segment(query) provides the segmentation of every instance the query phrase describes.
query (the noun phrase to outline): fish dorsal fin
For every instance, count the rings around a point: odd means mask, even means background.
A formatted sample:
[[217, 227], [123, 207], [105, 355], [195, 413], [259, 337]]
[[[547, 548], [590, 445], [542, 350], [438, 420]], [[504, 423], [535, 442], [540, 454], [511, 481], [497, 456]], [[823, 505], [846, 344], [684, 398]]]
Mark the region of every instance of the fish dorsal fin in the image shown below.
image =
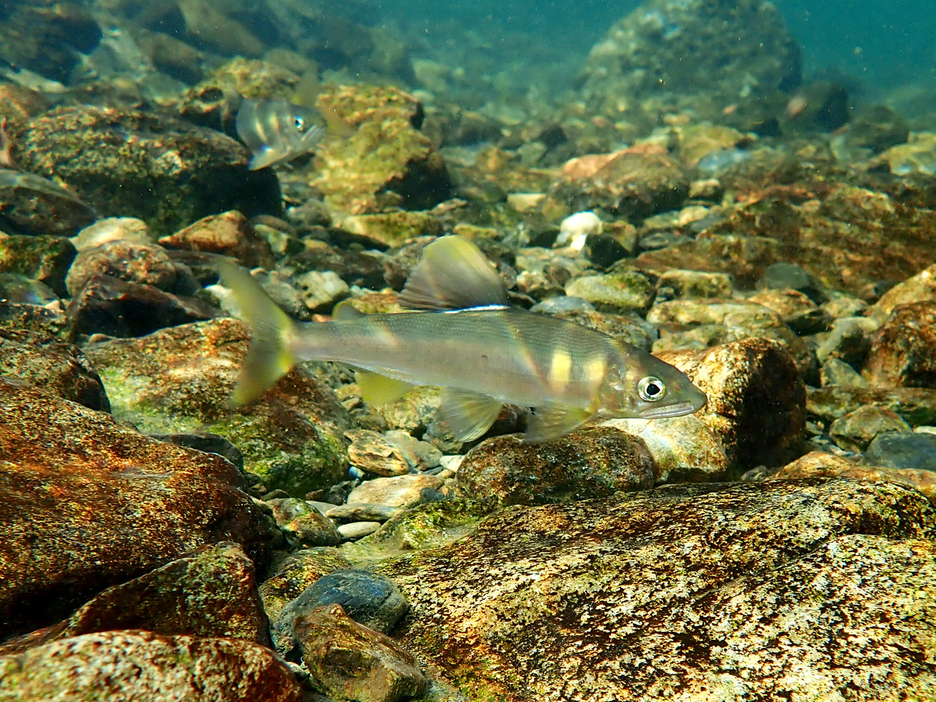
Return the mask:
[[556, 439], [574, 430], [584, 424], [593, 416], [593, 412], [585, 408], [565, 405], [557, 403], [551, 403], [533, 408], [533, 413], [528, 421], [524, 439], [528, 443], [542, 443]]
[[409, 309], [422, 310], [452, 310], [488, 306], [506, 306], [507, 298], [504, 286], [491, 264], [474, 244], [458, 236], [440, 237], [425, 248], [420, 262], [412, 272], [399, 298], [400, 304]]
[[370, 371], [357, 369], [356, 374], [356, 380], [359, 386], [362, 398], [368, 405], [375, 406], [387, 404], [400, 398], [413, 388], [413, 385], [407, 382], [395, 379]]
[[501, 409], [501, 402], [489, 396], [474, 392], [450, 388], [443, 389], [439, 414], [449, 427], [453, 435], [461, 441], [465, 442], [478, 438], [488, 430], [497, 418]]
[[367, 315], [355, 308], [349, 300], [344, 300], [335, 306], [332, 313], [333, 319], [340, 321], [346, 321], [366, 317]]

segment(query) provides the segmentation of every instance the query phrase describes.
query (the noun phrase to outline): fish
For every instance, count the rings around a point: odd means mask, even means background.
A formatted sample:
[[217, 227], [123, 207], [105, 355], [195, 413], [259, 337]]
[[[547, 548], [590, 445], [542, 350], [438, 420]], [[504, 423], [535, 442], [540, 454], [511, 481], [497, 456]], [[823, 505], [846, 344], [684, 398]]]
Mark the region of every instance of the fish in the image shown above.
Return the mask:
[[230, 400], [235, 407], [256, 399], [296, 364], [305, 361], [337, 361], [355, 369], [363, 400], [373, 406], [397, 400], [414, 386], [441, 386], [440, 415], [456, 438], [464, 442], [479, 438], [493, 425], [505, 403], [532, 409], [523, 438], [528, 443], [544, 443], [560, 437], [594, 419], [618, 417], [657, 418], [680, 416], [698, 411], [707, 403], [706, 395], [680, 370], [643, 350], [583, 325], [509, 306], [506, 289], [492, 265], [474, 244], [456, 235], [437, 238], [427, 246], [398, 298], [408, 312], [364, 315], [346, 301], [335, 307], [332, 321], [298, 323], [285, 314], [246, 271], [228, 260], [218, 260], [220, 278], [254, 335]]
[[313, 150], [322, 137], [325, 130], [315, 121], [316, 115], [314, 110], [281, 100], [256, 100], [245, 99], [236, 115], [235, 124], [237, 134], [253, 155], [247, 167], [252, 171], [287, 162]]

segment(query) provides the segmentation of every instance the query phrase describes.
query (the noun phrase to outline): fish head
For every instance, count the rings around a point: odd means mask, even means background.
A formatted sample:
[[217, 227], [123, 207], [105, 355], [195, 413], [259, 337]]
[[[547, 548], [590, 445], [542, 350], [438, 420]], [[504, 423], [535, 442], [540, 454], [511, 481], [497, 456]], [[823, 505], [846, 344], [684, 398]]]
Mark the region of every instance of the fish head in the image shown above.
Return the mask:
[[323, 133], [322, 126], [316, 122], [316, 111], [281, 100], [244, 100], [236, 118], [236, 132], [254, 156], [249, 169], [254, 170], [279, 163], [284, 163], [313, 150]]
[[622, 349], [622, 357], [619, 363], [612, 364], [605, 377], [605, 381], [599, 393], [599, 416], [652, 419], [680, 416], [696, 412], [706, 405], [707, 397], [704, 392], [694, 385], [687, 375], [675, 367], [638, 348]]

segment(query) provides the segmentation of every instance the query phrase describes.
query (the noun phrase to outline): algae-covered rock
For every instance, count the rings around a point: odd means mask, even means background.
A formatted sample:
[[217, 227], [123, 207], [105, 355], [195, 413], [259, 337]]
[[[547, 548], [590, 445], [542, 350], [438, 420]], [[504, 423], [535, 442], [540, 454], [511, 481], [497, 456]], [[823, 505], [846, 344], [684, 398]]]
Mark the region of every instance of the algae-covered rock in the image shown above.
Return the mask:
[[44, 283], [58, 295], [63, 296], [67, 293], [65, 282], [68, 270], [76, 255], [76, 249], [67, 238], [48, 236], [39, 237], [33, 236], [0, 236], [0, 272], [19, 274]]
[[214, 321], [169, 328], [139, 339], [113, 340], [90, 345], [85, 349], [104, 381], [116, 416], [131, 421], [145, 431], [161, 433], [186, 432], [199, 428], [225, 437], [242, 451], [246, 470], [259, 476], [268, 489], [282, 488], [295, 497], [340, 481], [344, 477], [347, 441], [343, 435], [350, 427], [349, 415], [330, 389], [301, 368], [295, 369], [254, 404], [233, 411], [226, 406], [246, 352], [250, 334], [245, 324], [228, 318]]
[[655, 287], [645, 274], [635, 271], [623, 271], [595, 276], [583, 276], [572, 281], [565, 289], [566, 296], [582, 298], [592, 304], [597, 311], [618, 314], [630, 312], [645, 313], [650, 307], [655, 296]]
[[249, 216], [262, 213], [277, 214], [281, 211], [278, 183], [271, 170], [247, 171], [249, 153], [241, 144], [219, 132], [194, 126], [178, 120], [143, 112], [86, 106], [57, 108], [32, 120], [18, 133], [15, 157], [23, 167], [39, 175], [62, 178], [103, 216], [130, 216], [142, 218], [158, 233], [170, 233], [206, 215], [236, 209]]
[[806, 699], [827, 699], [846, 687], [862, 699], [887, 699], [896, 694], [923, 700], [936, 682], [926, 655], [935, 630], [936, 511], [920, 493], [893, 485], [874, 485], [844, 479], [671, 487], [600, 500], [507, 510], [484, 521], [476, 533], [446, 547], [382, 566], [412, 605], [398, 637], [408, 649], [430, 660], [471, 699], [517, 702], [539, 699], [595, 701], [742, 699], [780, 695]]
[[91, 207], [72, 192], [65, 189], [53, 181], [33, 174], [0, 168], [0, 228], [7, 229], [9, 233], [18, 233], [34, 235], [72, 236], [80, 229], [94, 222], [95, 212]]

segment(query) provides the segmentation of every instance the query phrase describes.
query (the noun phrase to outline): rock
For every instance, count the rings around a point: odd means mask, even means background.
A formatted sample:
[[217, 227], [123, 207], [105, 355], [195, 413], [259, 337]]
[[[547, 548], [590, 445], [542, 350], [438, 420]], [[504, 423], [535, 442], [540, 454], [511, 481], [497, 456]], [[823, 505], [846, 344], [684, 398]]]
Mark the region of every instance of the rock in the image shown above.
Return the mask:
[[[158, 235], [170, 233], [209, 214], [236, 209], [248, 216], [262, 213], [279, 214], [281, 206], [278, 184], [274, 173], [268, 169], [253, 171], [245, 169], [250, 155], [241, 144], [215, 130], [200, 128], [178, 120], [136, 111], [88, 106], [60, 107], [33, 119], [17, 134], [19, 159], [24, 168], [44, 177], [58, 177], [65, 181], [104, 216], [134, 216], [146, 221]], [[125, 157], [129, 149], [133, 151], [133, 158]]]
[[318, 100], [342, 120], [356, 129], [348, 138], [323, 141], [316, 153], [316, 173], [313, 183], [324, 195], [333, 208], [354, 215], [372, 213], [393, 208], [412, 210], [428, 209], [448, 198], [452, 185], [442, 157], [435, 151], [429, 138], [418, 131], [423, 119], [423, 108], [414, 98], [395, 88], [360, 85], [343, 85], [322, 94]]
[[310, 271], [295, 277], [296, 282], [300, 290], [300, 296], [304, 307], [314, 313], [326, 313], [331, 312], [336, 304], [350, 295], [350, 287], [334, 271]]
[[380, 247], [398, 246], [408, 239], [417, 236], [438, 236], [444, 233], [440, 220], [429, 213], [417, 211], [395, 211], [383, 213], [353, 215], [341, 220], [341, 228], [349, 232], [371, 239]]
[[125, 241], [140, 244], [153, 243], [153, 237], [147, 224], [142, 220], [130, 217], [109, 217], [98, 221], [80, 230], [71, 240], [77, 250], [82, 251], [100, 246], [110, 242]]
[[542, 504], [573, 501], [608, 496], [619, 490], [637, 490], [649, 488], [654, 484], [654, 461], [644, 442], [639, 438], [611, 429], [593, 427], [579, 430], [553, 441], [541, 444], [526, 444], [519, 435], [499, 436], [487, 440], [470, 450], [459, 467], [457, 479], [459, 493], [474, 499], [489, 499], [501, 506]]
[[414, 658], [389, 637], [360, 625], [346, 615], [339, 604], [316, 609], [296, 621], [296, 632], [302, 648], [302, 659], [309, 671], [313, 685], [332, 699], [362, 702], [395, 702], [406, 697], [418, 697], [426, 691], [427, 681], [418, 668]]
[[597, 168], [586, 166], [580, 161], [567, 163], [561, 180], [556, 181], [549, 189], [547, 198], [574, 210], [600, 210], [611, 216], [635, 220], [680, 207], [688, 195], [689, 179], [683, 166], [661, 149], [635, 147], [629, 150], [609, 154], [604, 163], [596, 163]]
[[824, 363], [830, 359], [839, 359], [853, 366], [861, 366], [870, 347], [870, 336], [879, 326], [877, 322], [867, 317], [844, 317], [835, 320], [828, 335], [819, 345], [816, 350], [816, 355], [820, 363]]
[[809, 413], [825, 422], [831, 422], [863, 405], [871, 404], [890, 409], [912, 426], [936, 424], [936, 389], [920, 388], [894, 388], [882, 389], [851, 386], [830, 386], [809, 391], [807, 409]]
[[249, 268], [264, 266], [269, 267], [272, 263], [272, 254], [269, 244], [259, 236], [246, 217], [239, 211], [233, 210], [217, 214], [207, 216], [174, 233], [160, 238], [158, 243], [168, 248], [216, 253], [234, 257]]
[[72, 236], [80, 229], [94, 222], [95, 214], [93, 208], [69, 190], [64, 189], [54, 181], [29, 173], [0, 168], [0, 227], [13, 234], [63, 236]]
[[664, 359], [680, 368], [708, 397], [708, 405], [698, 415], [719, 439], [732, 466], [775, 465], [788, 461], [788, 454], [796, 450], [802, 439], [805, 422], [805, 389], [790, 355], [779, 343], [763, 339], [747, 339], [714, 347], [698, 354], [684, 352], [665, 355]]
[[398, 444], [378, 432], [370, 430], [358, 430], [348, 434], [351, 441], [348, 451], [348, 458], [353, 466], [371, 474], [381, 476], [389, 476], [404, 475], [411, 472], [411, 467]]
[[385, 522], [403, 509], [399, 507], [393, 507], [377, 504], [354, 503], [335, 506], [328, 510], [325, 515], [336, 522], [357, 522], [368, 521]]
[[859, 111], [850, 119], [844, 134], [845, 139], [850, 146], [860, 148], [866, 148], [876, 154], [896, 145], [906, 143], [910, 135], [910, 130], [908, 124], [897, 112], [884, 104], [870, 106]]
[[59, 296], [66, 296], [65, 279], [69, 268], [76, 255], [75, 249], [68, 239], [62, 237], [12, 236], [0, 236], [0, 273], [15, 273], [44, 283]]
[[485, 520], [476, 533], [441, 549], [382, 565], [412, 605], [398, 637], [408, 649], [429, 659], [470, 698], [517, 702], [530, 699], [610, 700], [719, 699], [775, 695], [779, 691], [794, 698], [823, 699], [848, 685], [861, 699], [885, 699], [897, 694], [924, 699], [936, 681], [925, 656], [933, 631], [936, 511], [920, 493], [893, 485], [875, 485], [841, 479], [666, 487], [599, 500], [504, 511]]
[[636, 271], [624, 271], [616, 273], [577, 278], [564, 288], [567, 296], [583, 298], [593, 305], [596, 311], [617, 314], [635, 311], [640, 314], [647, 313], [655, 297], [655, 287], [645, 275]]
[[40, 306], [45, 306], [59, 301], [59, 297], [45, 284], [22, 275], [15, 273], [6, 273], [0, 272], [0, 298], [4, 303], [25, 304]]
[[152, 433], [190, 432], [198, 428], [227, 438], [242, 451], [246, 470], [259, 476], [267, 489], [281, 488], [294, 497], [339, 482], [345, 477], [346, 455], [344, 432], [350, 429], [350, 417], [331, 389], [302, 368], [296, 368], [258, 401], [233, 411], [225, 406], [246, 353], [250, 333], [245, 324], [232, 319], [218, 319], [210, 322], [169, 328], [139, 339], [115, 340], [88, 345], [85, 350], [104, 379], [115, 414]]
[[237, 487], [245, 485], [241, 475], [226, 459], [151, 439], [119, 424], [108, 414], [88, 409], [12, 379], [0, 379], [0, 427], [0, 455], [5, 456], [0, 473], [0, 521], [7, 525], [7, 538], [0, 542], [0, 627], [10, 633], [54, 622], [94, 593], [171, 561], [200, 546], [228, 539], [240, 543], [260, 567], [266, 563], [271, 536], [265, 517]]
[[[167, 292], [174, 292], [180, 274], [176, 265], [171, 259], [165, 249], [158, 245], [147, 243], [139, 243], [127, 240], [107, 241], [93, 248], [85, 248], [78, 253], [69, 270], [65, 281], [69, 295], [75, 297], [90, 280], [102, 274], [125, 281], [149, 285]], [[195, 290], [188, 289], [189, 294]]]
[[115, 700], [147, 699], [230, 702], [247, 699], [263, 702], [300, 702], [303, 698], [302, 691], [289, 668], [265, 647], [241, 639], [180, 636], [163, 636], [146, 631], [129, 630], [92, 633], [52, 642], [17, 655], [0, 657], [0, 698], [14, 702], [35, 702], [54, 698], [63, 702], [78, 702], [95, 696]]
[[181, 635], [237, 638], [265, 645], [270, 645], [268, 625], [257, 594], [254, 565], [237, 543], [223, 542], [205, 547], [193, 555], [174, 561], [132, 580], [106, 589], [81, 607], [66, 620], [21, 643], [0, 647], [0, 655], [6, 655], [64, 638], [99, 632], [126, 629], [141, 629], [166, 636]]
[[930, 301], [936, 301], [936, 262], [915, 275], [899, 283], [883, 294], [870, 310], [869, 315], [883, 322], [898, 305]]
[[333, 546], [341, 543], [342, 538], [333, 522], [314, 507], [303, 500], [292, 498], [281, 498], [266, 501], [273, 509], [274, 517], [280, 529], [298, 541], [303, 547], [320, 546]]
[[32, 343], [21, 343], [4, 338], [0, 329], [0, 376], [7, 376], [20, 379], [67, 400], [79, 403], [90, 409], [110, 412], [110, 404], [100, 377], [87, 358], [78, 348], [71, 345], [56, 343], [41, 348]]
[[887, 387], [936, 387], [936, 300], [898, 305], [870, 340], [870, 346], [864, 364], [864, 373], [873, 385]]
[[273, 638], [278, 650], [285, 656], [293, 649], [294, 626], [296, 618], [309, 614], [317, 607], [339, 603], [350, 618], [362, 625], [387, 634], [405, 613], [408, 606], [406, 601], [392, 581], [385, 576], [367, 571], [350, 569], [334, 571], [324, 575], [313, 583], [282, 609], [273, 626]]
[[715, 481], [724, 478], [731, 466], [718, 438], [704, 421], [694, 414], [688, 416], [650, 420], [640, 419], [612, 419], [601, 424], [639, 437], [644, 441], [653, 459], [654, 484], [673, 482]]
[[73, 334], [102, 334], [121, 338], [145, 336], [160, 329], [211, 319], [219, 313], [216, 309], [197, 298], [178, 296], [149, 285], [121, 280], [108, 275], [95, 275], [89, 279], [69, 304], [67, 311], [72, 328]]
[[909, 468], [902, 469], [863, 465], [857, 465], [849, 460], [826, 453], [813, 451], [785, 466], [772, 476], [772, 479], [795, 479], [825, 477], [841, 477], [880, 483], [894, 483], [920, 492], [936, 506], [936, 473], [930, 470]]
[[868, 447], [864, 455], [863, 462], [869, 465], [900, 469], [918, 469], [936, 472], [936, 435], [928, 433], [905, 430], [886, 432], [877, 435]]
[[328, 573], [352, 568], [352, 564], [335, 549], [319, 547], [310, 549], [302, 549], [295, 551], [282, 563], [277, 572], [260, 585], [259, 592], [265, 612], [272, 622], [276, 622], [280, 614], [287, 604], [295, 599], [312, 584]]
[[844, 361], [835, 357], [831, 357], [823, 363], [820, 369], [820, 376], [821, 386], [837, 386], [870, 387], [867, 381], [850, 365]]
[[0, 336], [19, 343], [35, 344], [45, 346], [52, 342], [62, 342], [68, 338], [67, 318], [59, 305], [51, 306], [39, 306], [34, 303], [0, 302]]
[[906, 176], [912, 174], [936, 174], [936, 134], [928, 132], [919, 132], [909, 135], [908, 143], [895, 145], [880, 154], [880, 161], [886, 164], [892, 174], [899, 176]]
[[678, 298], [696, 298], [725, 299], [730, 298], [732, 291], [732, 285], [730, 277], [723, 273], [714, 273], [675, 269], [663, 272], [656, 283], [658, 292], [664, 288], [672, 290]]
[[602, 221], [595, 213], [587, 211], [573, 213], [561, 221], [557, 238], [554, 246], [561, 247], [569, 247], [579, 252], [584, 248], [587, 238], [591, 235], [598, 235], [602, 233], [603, 227]]
[[426, 501], [424, 491], [429, 490], [437, 490], [442, 484], [442, 480], [434, 476], [426, 474], [411, 474], [392, 477], [382, 477], [366, 481], [356, 488], [348, 495], [347, 503], [372, 503], [395, 507], [410, 507]]
[[338, 531], [345, 540], [353, 541], [364, 537], [374, 533], [382, 526], [381, 522], [375, 521], [356, 521], [343, 524], [338, 527]]
[[829, 434], [838, 446], [846, 450], [855, 451], [864, 451], [878, 435], [887, 432], [911, 432], [911, 427], [894, 412], [888, 409], [873, 405], [864, 405], [834, 421], [829, 428]]
[[799, 336], [826, 331], [832, 322], [832, 318], [825, 310], [818, 306], [805, 294], [793, 289], [767, 289], [748, 298], [748, 302], [752, 302], [763, 305], [777, 313], [785, 324]]

